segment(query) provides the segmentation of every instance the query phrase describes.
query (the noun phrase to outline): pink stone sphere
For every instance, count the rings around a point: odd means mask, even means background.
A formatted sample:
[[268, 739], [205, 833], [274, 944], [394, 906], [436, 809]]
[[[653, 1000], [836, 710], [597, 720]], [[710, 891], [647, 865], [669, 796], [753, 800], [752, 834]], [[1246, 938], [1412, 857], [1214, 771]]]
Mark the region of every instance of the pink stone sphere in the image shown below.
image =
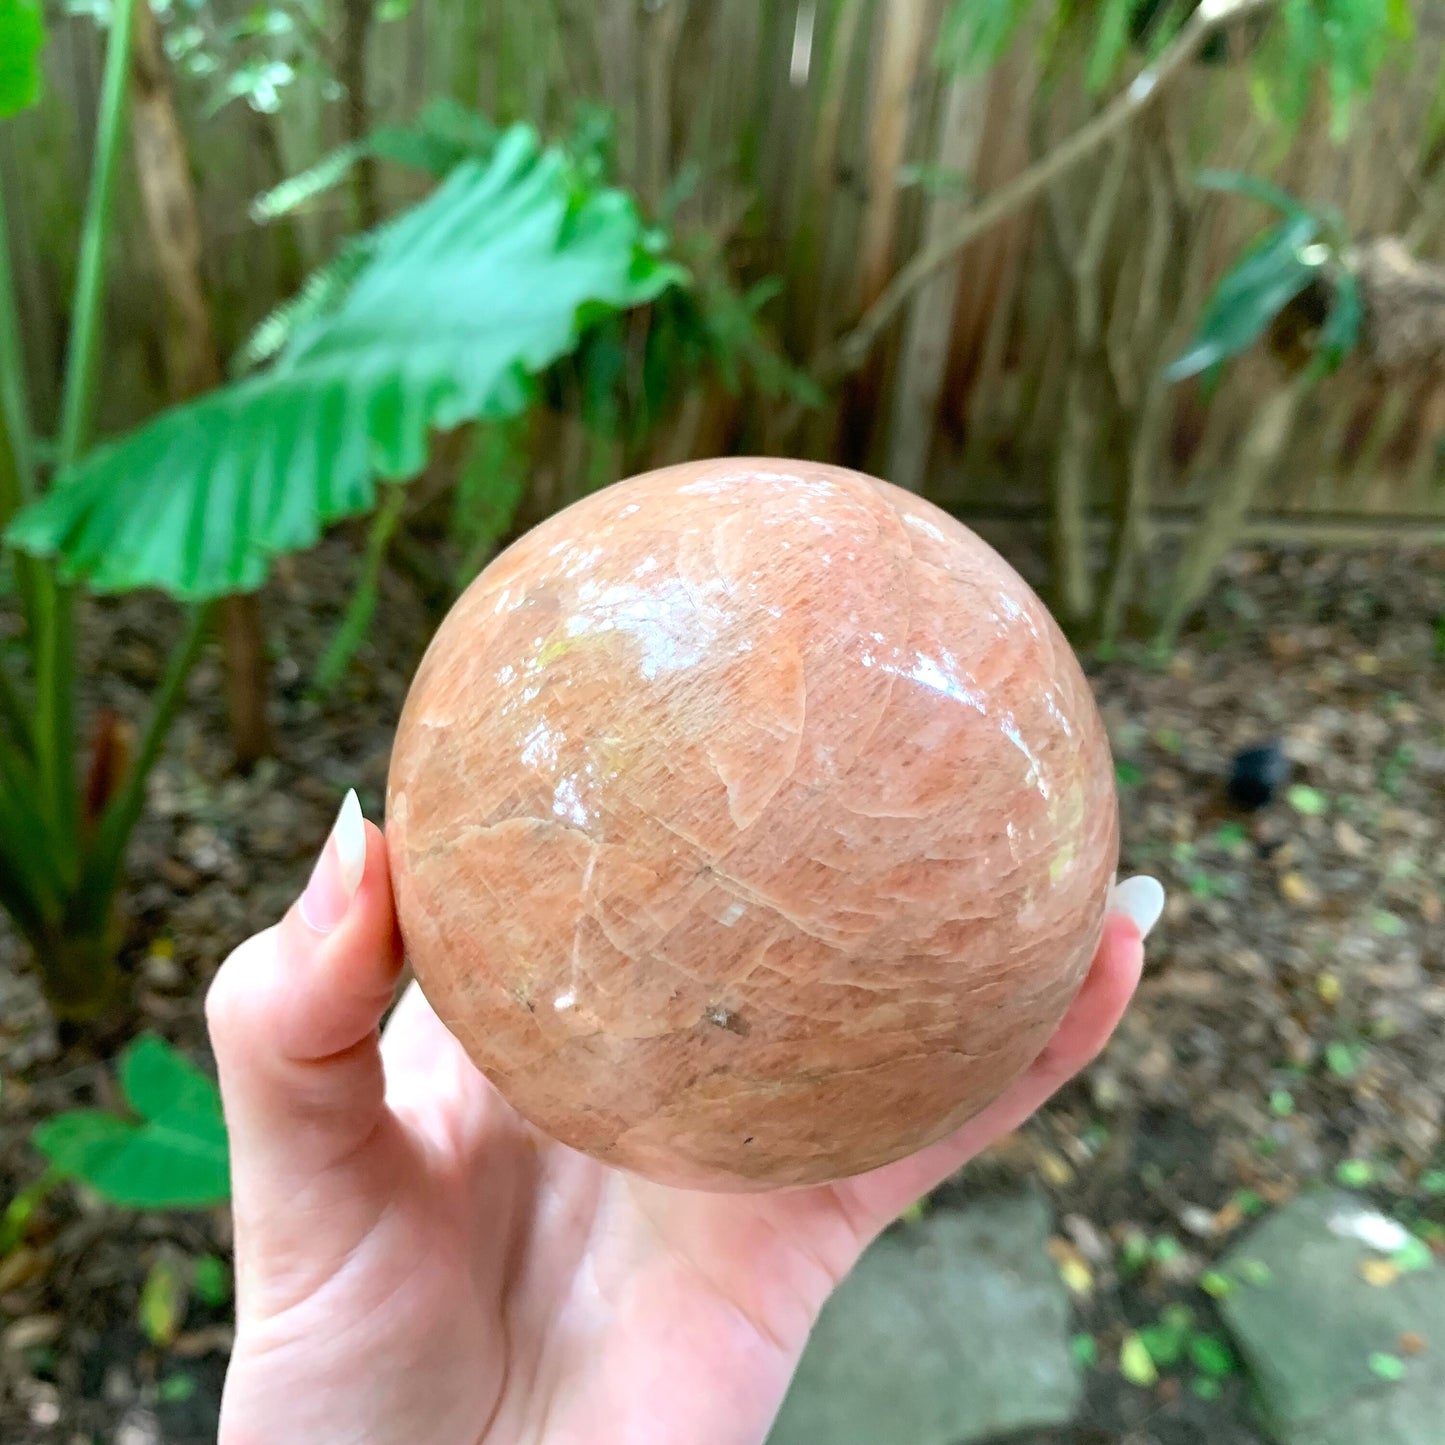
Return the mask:
[[1106, 735], [1078, 661], [1039, 599], [1000, 556], [956, 520], [910, 493], [850, 471], [808, 462], [734, 458], [672, 467], [608, 487], [549, 519], [501, 554], [458, 600], [425, 654], [403, 711], [388, 780], [387, 838], [402, 934], [420, 985], [442, 1020], [517, 1112], [547, 1135], [610, 1164], [674, 1186], [751, 1191], [824, 1182], [879, 1167], [947, 1135], [997, 1097], [1042, 1051], [1081, 983], [1097, 944], [1117, 859], [1117, 803]]

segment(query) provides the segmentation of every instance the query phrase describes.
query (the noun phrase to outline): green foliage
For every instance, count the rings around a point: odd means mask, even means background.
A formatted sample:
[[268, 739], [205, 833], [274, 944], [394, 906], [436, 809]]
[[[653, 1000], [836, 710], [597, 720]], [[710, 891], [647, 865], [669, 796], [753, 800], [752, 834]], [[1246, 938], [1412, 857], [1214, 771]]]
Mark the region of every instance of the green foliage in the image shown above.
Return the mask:
[[1317, 789], [1304, 784], [1296, 784], [1288, 788], [1285, 799], [1295, 811], [1306, 816], [1321, 816], [1329, 810], [1329, 801], [1327, 796]]
[[0, 119], [8, 118], [36, 103], [41, 95], [42, 77], [40, 57], [46, 39], [40, 6], [32, 0], [0, 0]]
[[82, 1182], [113, 1204], [136, 1209], [206, 1208], [229, 1199], [227, 1138], [219, 1094], [214, 1082], [159, 1037], [147, 1033], [133, 1042], [122, 1055], [117, 1070], [122, 1094], [134, 1117], [124, 1118], [92, 1108], [68, 1111], [41, 1123], [33, 1133], [33, 1143], [59, 1174]]
[[1001, 58], [1032, 10], [1034, 0], [953, 0], [942, 20], [936, 54], [937, 62], [946, 69], [957, 71], [985, 69]]
[[296, 213], [345, 181], [361, 159], [369, 157], [414, 169], [441, 180], [467, 159], [487, 160], [495, 149], [502, 133], [489, 120], [448, 98], [429, 101], [412, 125], [380, 127], [368, 137], [332, 151], [304, 171], [285, 180], [252, 201], [252, 217], [261, 223]]
[[222, 1308], [231, 1298], [232, 1290], [231, 1272], [225, 1261], [215, 1255], [204, 1255], [193, 1259], [191, 1270], [191, 1289], [197, 1299], [203, 1304], [214, 1309]]
[[158, 1348], [165, 1349], [173, 1342], [183, 1322], [188, 1302], [187, 1282], [173, 1257], [168, 1253], [162, 1253], [151, 1266], [143, 1283], [137, 1307], [138, 1322], [149, 1341]]
[[1367, 1046], [1359, 1043], [1348, 1043], [1342, 1040], [1332, 1040], [1326, 1045], [1325, 1056], [1326, 1064], [1330, 1073], [1341, 1080], [1350, 1080], [1358, 1075], [1367, 1054]]
[[1413, 34], [1414, 25], [1407, 0], [1284, 0], [1260, 55], [1254, 77], [1255, 102], [1263, 115], [1294, 129], [1305, 119], [1318, 76], [1323, 74], [1331, 107], [1331, 134], [1338, 142], [1347, 134], [1357, 100], [1369, 94], [1382, 68]]
[[576, 345], [580, 324], [596, 315], [655, 298], [681, 277], [678, 269], [661, 261], [626, 194], [579, 186], [563, 154], [541, 148], [531, 128], [518, 125], [503, 137], [489, 163], [465, 162], [433, 195], [381, 231], [373, 254], [334, 311], [308, 322], [291, 340], [275, 367], [164, 414], [128, 438], [98, 450], [11, 526], [12, 543], [37, 555], [59, 555], [63, 574], [103, 591], [153, 586], [190, 600], [258, 587], [275, 556], [314, 544], [324, 525], [371, 508], [377, 478], [407, 480], [423, 466], [431, 430], [515, 415], [531, 402], [533, 377]]
[[1369, 1370], [1382, 1380], [1393, 1383], [1402, 1380], [1407, 1372], [1405, 1363], [1398, 1356], [1385, 1352], [1375, 1352], [1370, 1355], [1367, 1362]]
[[1338, 1183], [1349, 1188], [1365, 1188], [1374, 1182], [1376, 1176], [1374, 1167], [1369, 1161], [1360, 1159], [1346, 1159], [1337, 1166], [1335, 1176]]
[[1096, 24], [1094, 42], [1090, 50], [1085, 75], [1086, 89], [1096, 94], [1104, 90], [1113, 78], [1128, 48], [1131, 24], [1135, 11], [1139, 8], [1137, 0], [1102, 0], [1102, 5]]
[[1132, 1331], [1125, 1335], [1120, 1347], [1119, 1358], [1120, 1374], [1130, 1383], [1141, 1388], [1152, 1388], [1159, 1381], [1158, 1369], [1141, 1334]]
[[1320, 229], [1315, 218], [1307, 214], [1289, 218], [1267, 231], [1218, 284], [1206, 305], [1192, 343], [1165, 371], [1170, 381], [1178, 381], [1210, 370], [1254, 345], [1284, 308], [1316, 278], [1327, 254], [1322, 246], [1317, 253], [1310, 249]]
[[1139, 1330], [1139, 1337], [1154, 1364], [1161, 1369], [1170, 1369], [1182, 1360], [1189, 1345], [1194, 1325], [1193, 1314], [1186, 1306], [1174, 1305], [1166, 1309], [1157, 1322]]
[[1237, 193], [1283, 212], [1283, 219], [1260, 236], [1219, 282], [1205, 305], [1192, 343], [1166, 370], [1168, 380], [1178, 381], [1203, 372], [1216, 376], [1223, 363], [1253, 346], [1294, 299], [1315, 283], [1328, 285], [1331, 299], [1325, 321], [1311, 341], [1313, 352], [1308, 375], [1316, 378], [1336, 369], [1357, 345], [1363, 324], [1363, 307], [1357, 281], [1342, 259], [1345, 242], [1343, 219], [1331, 208], [1311, 209], [1284, 190], [1263, 179], [1233, 171], [1209, 170], [1197, 177], [1202, 188]]

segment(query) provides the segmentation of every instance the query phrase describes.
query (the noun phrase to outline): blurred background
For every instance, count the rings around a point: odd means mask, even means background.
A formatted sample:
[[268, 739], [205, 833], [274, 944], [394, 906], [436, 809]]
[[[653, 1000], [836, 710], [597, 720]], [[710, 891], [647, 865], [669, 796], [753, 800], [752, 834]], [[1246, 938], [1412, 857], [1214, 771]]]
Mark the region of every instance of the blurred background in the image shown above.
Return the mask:
[[201, 1015], [205, 985], [228, 950], [290, 903], [348, 785], [379, 819], [391, 734], [413, 668], [449, 601], [512, 536], [586, 492], [655, 464], [731, 452], [806, 455], [858, 466], [932, 498], [994, 541], [1047, 598], [1088, 667], [1115, 746], [1127, 871], [1153, 871], [1171, 892], [1137, 1004], [1105, 1057], [1040, 1116], [888, 1232], [829, 1308], [774, 1437], [777, 1445], [1443, 1445], [1445, 1364], [1445, 7], [1434, 0], [439, 0], [435, 0], [0, 0], [0, 1140], [0, 1442], [209, 1442], [231, 1334], [226, 1152]]

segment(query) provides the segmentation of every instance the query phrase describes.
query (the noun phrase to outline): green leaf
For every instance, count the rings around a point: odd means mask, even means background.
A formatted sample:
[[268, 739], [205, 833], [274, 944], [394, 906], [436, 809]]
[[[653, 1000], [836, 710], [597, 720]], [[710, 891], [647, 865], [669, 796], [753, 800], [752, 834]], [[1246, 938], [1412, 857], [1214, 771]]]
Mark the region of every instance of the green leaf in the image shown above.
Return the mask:
[[197, 1385], [194, 1376], [186, 1373], [174, 1373], [163, 1378], [157, 1388], [157, 1395], [160, 1400], [167, 1403], [182, 1403], [192, 1398], [196, 1391]]
[[1288, 1117], [1294, 1113], [1295, 1103], [1293, 1096], [1287, 1089], [1274, 1089], [1270, 1095], [1270, 1111], [1276, 1117]]
[[1228, 1276], [1217, 1270], [1203, 1272], [1199, 1281], [1200, 1288], [1214, 1299], [1224, 1299], [1234, 1292], [1235, 1284]]
[[47, 40], [40, 6], [30, 0], [0, 0], [0, 119], [8, 118], [34, 105], [40, 98], [42, 87], [40, 56]]
[[138, 1319], [144, 1333], [153, 1345], [165, 1349], [173, 1342], [184, 1318], [187, 1302], [185, 1283], [173, 1260], [164, 1254], [157, 1259], [148, 1272], [142, 1287], [138, 1303]]
[[1158, 1372], [1154, 1360], [1139, 1333], [1131, 1332], [1125, 1336], [1120, 1349], [1119, 1360], [1120, 1372], [1129, 1383], [1141, 1388], [1150, 1388], [1158, 1382]]
[[92, 454], [11, 524], [9, 540], [32, 555], [59, 556], [61, 575], [104, 592], [153, 586], [190, 601], [259, 587], [274, 557], [311, 546], [326, 525], [373, 507], [377, 478], [408, 480], [424, 466], [431, 431], [515, 415], [531, 398], [527, 380], [576, 347], [580, 319], [591, 309], [619, 309], [651, 300], [683, 276], [652, 253], [632, 199], [617, 190], [576, 190], [564, 155], [541, 150], [531, 129], [519, 125], [503, 136], [490, 163], [461, 165], [432, 196], [381, 231], [374, 255], [335, 312], [302, 326], [274, 368], [164, 414], [139, 431]]
[[1097, 22], [1097, 31], [1086, 68], [1085, 83], [1090, 93], [1097, 94], [1108, 85], [1128, 47], [1130, 22], [1137, 0], [1104, 0], [1103, 8]]
[[1330, 1040], [1326, 1046], [1325, 1057], [1327, 1068], [1332, 1075], [1343, 1080], [1353, 1079], [1358, 1073], [1365, 1057], [1365, 1047], [1357, 1043], [1352, 1044], [1341, 1040]]
[[191, 1284], [194, 1294], [202, 1303], [212, 1308], [221, 1308], [230, 1299], [232, 1290], [231, 1271], [223, 1260], [213, 1255], [204, 1255], [193, 1260]]
[[1143, 781], [1143, 771], [1137, 764], [1127, 760], [1119, 760], [1115, 765], [1116, 783], [1122, 787], [1129, 787], [1136, 786]]
[[362, 234], [345, 243], [332, 260], [309, 276], [298, 293], [272, 310], [256, 327], [237, 353], [232, 366], [233, 374], [240, 377], [273, 360], [289, 346], [295, 336], [307, 326], [334, 314], [346, 299], [354, 283], [374, 258], [377, 242], [374, 234]]
[[1399, 915], [1387, 910], [1376, 910], [1372, 915], [1372, 925], [1376, 931], [1387, 937], [1401, 937], [1407, 930], [1407, 926], [1404, 920]]
[[1289, 217], [1308, 215], [1308, 208], [1296, 197], [1281, 187], [1259, 176], [1234, 170], [1209, 168], [1201, 171], [1195, 177], [1196, 184], [1202, 189], [1237, 194], [1273, 207]]
[[1412, 1236], [1400, 1248], [1391, 1255], [1391, 1262], [1402, 1275], [1421, 1271], [1430, 1268], [1435, 1260], [1433, 1254], [1427, 1243], [1418, 1237]]
[[1367, 1362], [1370, 1370], [1380, 1379], [1391, 1382], [1397, 1382], [1403, 1379], [1406, 1373], [1406, 1366], [1398, 1356], [1385, 1352], [1375, 1352], [1370, 1355]]
[[1266, 233], [1222, 279], [1207, 302], [1193, 343], [1166, 370], [1166, 378], [1176, 382], [1207, 370], [1251, 347], [1290, 301], [1315, 278], [1328, 253], [1322, 246], [1318, 258], [1306, 249], [1319, 230], [1320, 219], [1309, 212], [1289, 218]]
[[122, 1053], [116, 1071], [126, 1103], [145, 1120], [172, 1124], [187, 1121], [223, 1137], [225, 1128], [220, 1093], [212, 1079], [159, 1036], [147, 1033], [135, 1039]]
[[953, 0], [942, 19], [936, 54], [937, 63], [946, 70], [964, 71], [985, 69], [1001, 58], [1033, 7], [1033, 0]]
[[1238, 1266], [1238, 1273], [1245, 1282], [1256, 1287], [1263, 1287], [1269, 1284], [1273, 1278], [1272, 1271], [1268, 1265], [1259, 1259], [1246, 1259], [1241, 1261]]
[[1375, 1181], [1375, 1171], [1373, 1166], [1368, 1160], [1348, 1159], [1340, 1162], [1335, 1171], [1337, 1182], [1348, 1188], [1365, 1188]]
[[1311, 368], [1314, 375], [1324, 375], [1336, 370], [1358, 345], [1363, 330], [1364, 310], [1360, 286], [1354, 273], [1340, 266], [1333, 276], [1334, 290], [1329, 311], [1314, 343], [1315, 357]]
[[32, 1136], [36, 1146], [61, 1173], [79, 1180], [116, 1205], [147, 1209], [208, 1207], [229, 1198], [227, 1138], [218, 1091], [211, 1079], [154, 1035], [144, 1035], [125, 1050], [118, 1069], [122, 1092], [143, 1121], [136, 1123], [97, 1110], [70, 1110], [40, 1124]]
[[1197, 1376], [1191, 1383], [1191, 1390], [1197, 1398], [1206, 1401], [1213, 1401], [1218, 1399], [1222, 1393], [1222, 1387], [1217, 1380], [1204, 1376]]
[[1445, 1196], [1445, 1169], [1427, 1171], [1420, 1177], [1420, 1189], [1428, 1196], [1435, 1197]]
[[1094, 1368], [1098, 1361], [1098, 1348], [1096, 1339], [1090, 1334], [1081, 1332], [1072, 1336], [1070, 1348], [1072, 1356], [1078, 1366], [1084, 1369]]
[[1192, 1364], [1205, 1375], [1222, 1379], [1233, 1373], [1236, 1367], [1234, 1355], [1227, 1342], [1217, 1335], [1205, 1333], [1196, 1333], [1188, 1341], [1188, 1353]]
[[1295, 811], [1306, 816], [1320, 816], [1328, 811], [1329, 801], [1326, 795], [1315, 788], [1302, 784], [1294, 784], [1287, 790], [1286, 800]]
[[972, 194], [974, 187], [970, 177], [966, 172], [928, 162], [915, 162], [900, 167], [898, 174], [898, 184], [900, 188], [916, 187], [932, 196], [966, 197]]

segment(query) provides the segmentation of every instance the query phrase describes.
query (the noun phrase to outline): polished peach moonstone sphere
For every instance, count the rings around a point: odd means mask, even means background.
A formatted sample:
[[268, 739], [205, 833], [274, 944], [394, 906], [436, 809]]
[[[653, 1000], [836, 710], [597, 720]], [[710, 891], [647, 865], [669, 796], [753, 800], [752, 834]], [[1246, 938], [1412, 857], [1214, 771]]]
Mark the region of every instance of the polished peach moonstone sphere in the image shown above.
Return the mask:
[[827, 1182], [890, 1162], [948, 1134], [991, 1101], [1040, 1054], [1084, 977], [1096, 946], [1117, 858], [1117, 811], [1107, 738], [1079, 665], [1044, 606], [1006, 563], [966, 528], [916, 496], [858, 474], [812, 463], [738, 459], [681, 465], [615, 485], [550, 518], [498, 557], [461, 597], [431, 643], [405, 705], [390, 770], [387, 833], [402, 934], [419, 983], [441, 1018], [517, 1112], [548, 1135], [608, 1163], [666, 1183], [721, 1191]]

